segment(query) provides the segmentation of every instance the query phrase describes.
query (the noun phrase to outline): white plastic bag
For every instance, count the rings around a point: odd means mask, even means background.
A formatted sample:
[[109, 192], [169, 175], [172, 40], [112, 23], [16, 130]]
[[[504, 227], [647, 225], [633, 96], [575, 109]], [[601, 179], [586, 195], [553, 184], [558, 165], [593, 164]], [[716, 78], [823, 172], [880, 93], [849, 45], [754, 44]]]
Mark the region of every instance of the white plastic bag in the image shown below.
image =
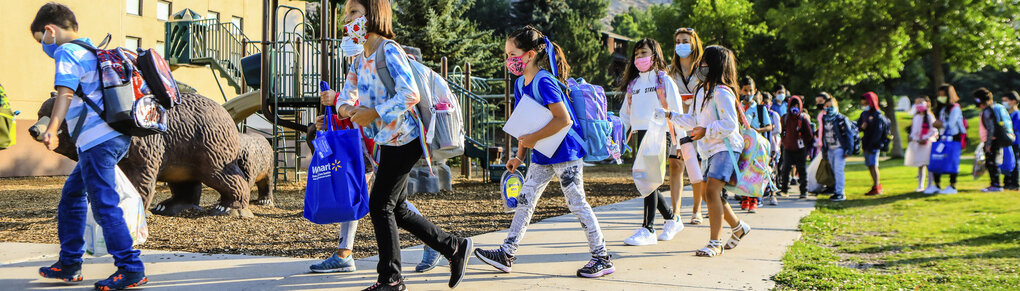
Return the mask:
[[[149, 234], [145, 217], [144, 203], [136, 189], [118, 166], [115, 170], [116, 190], [120, 197], [120, 201], [118, 205], [123, 212], [124, 219], [133, 241], [132, 245], [138, 245], [145, 242]], [[86, 252], [95, 256], [102, 256], [108, 253], [104, 236], [101, 228], [95, 220], [91, 205], [89, 203], [87, 213], [85, 234], [84, 236]]]
[[819, 169], [822, 158], [821, 153], [813, 159], [807, 168], [807, 173], [805, 173], [807, 177], [807, 191], [813, 193], [818, 193], [824, 190], [824, 187], [818, 183], [816, 178], [818, 169]]
[[666, 167], [666, 135], [667, 127], [664, 119], [660, 118], [653, 118], [640, 144], [635, 160], [632, 171], [633, 180], [641, 196], [644, 197], [650, 194], [663, 184]]

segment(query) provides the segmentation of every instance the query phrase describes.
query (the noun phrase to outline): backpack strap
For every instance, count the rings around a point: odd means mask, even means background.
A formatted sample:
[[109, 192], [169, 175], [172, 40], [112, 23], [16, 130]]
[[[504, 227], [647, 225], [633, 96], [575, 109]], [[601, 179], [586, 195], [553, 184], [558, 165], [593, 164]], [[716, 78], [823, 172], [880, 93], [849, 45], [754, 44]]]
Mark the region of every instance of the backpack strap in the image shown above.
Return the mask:
[[[540, 104], [543, 104], [543, 99], [541, 99], [540, 91], [537, 85], [537, 81], [542, 78], [551, 78], [555, 83], [559, 85], [561, 90], [566, 86], [550, 73], [541, 68], [532, 81], [533, 86], [531, 88], [530, 97]], [[563, 89], [565, 107], [567, 107], [568, 115], [574, 118], [575, 113], [573, 110], [572, 105], [569, 99], [569, 94]], [[568, 135], [577, 142], [583, 144], [585, 140], [572, 128], [568, 130]], [[524, 85], [524, 78], [518, 78], [517, 86], [519, 90], [522, 90]]]
[[[731, 153], [735, 151], [734, 150], [729, 141], [729, 137], [724, 137], [723, 139], [728, 151], [730, 152], [730, 159], [735, 172], [737, 173], [737, 176], [741, 176], [739, 165], [738, 161], [736, 156]], [[719, 114], [719, 105], [717, 100], [713, 96], [713, 104], [716, 108], [712, 109], [715, 113], [717, 120], [721, 120], [721, 116]], [[743, 113], [738, 112], [738, 115], [741, 115]], [[724, 181], [725, 183], [729, 183], [729, 181]]]
[[[90, 108], [95, 111], [100, 118], [105, 122], [105, 108], [101, 108], [85, 94], [80, 83], [75, 91], [75, 95], [79, 96], [82, 99], [86, 106], [84, 106], [73, 131], [71, 138], [72, 143], [76, 143], [81, 133], [84, 123], [87, 118], [87, 109]], [[71, 43], [77, 45], [94, 54], [96, 58], [96, 72], [98, 79], [99, 85], [98, 89], [102, 95], [102, 91], [104, 84], [101, 63], [99, 59], [98, 49], [86, 42], [77, 39], [70, 42]], [[109, 40], [109, 34], [106, 40], [102, 41], [105, 43]]]

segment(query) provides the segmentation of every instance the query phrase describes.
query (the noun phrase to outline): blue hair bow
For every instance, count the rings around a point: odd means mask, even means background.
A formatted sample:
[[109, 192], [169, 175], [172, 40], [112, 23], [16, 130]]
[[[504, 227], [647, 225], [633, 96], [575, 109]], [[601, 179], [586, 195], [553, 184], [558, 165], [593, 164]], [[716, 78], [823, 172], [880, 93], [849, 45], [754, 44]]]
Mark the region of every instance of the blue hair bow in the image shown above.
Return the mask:
[[558, 77], [558, 71], [556, 65], [557, 65], [555, 57], [556, 57], [555, 48], [547, 36], [543, 38], [547, 46], [546, 51], [549, 56], [550, 69], [554, 77]]

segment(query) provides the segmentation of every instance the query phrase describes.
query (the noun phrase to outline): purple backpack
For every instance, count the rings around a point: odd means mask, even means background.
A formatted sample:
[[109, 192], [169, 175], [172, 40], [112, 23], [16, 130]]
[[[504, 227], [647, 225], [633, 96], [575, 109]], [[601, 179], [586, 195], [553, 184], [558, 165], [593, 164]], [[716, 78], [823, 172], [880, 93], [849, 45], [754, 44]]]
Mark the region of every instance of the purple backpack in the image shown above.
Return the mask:
[[570, 104], [583, 131], [580, 139], [585, 152], [584, 160], [588, 162], [597, 162], [612, 158], [619, 159], [620, 153], [619, 146], [613, 147], [614, 139], [610, 136], [613, 128], [607, 112], [606, 96], [602, 87], [590, 84], [579, 78], [577, 79], [569, 79], [567, 85], [569, 89]]

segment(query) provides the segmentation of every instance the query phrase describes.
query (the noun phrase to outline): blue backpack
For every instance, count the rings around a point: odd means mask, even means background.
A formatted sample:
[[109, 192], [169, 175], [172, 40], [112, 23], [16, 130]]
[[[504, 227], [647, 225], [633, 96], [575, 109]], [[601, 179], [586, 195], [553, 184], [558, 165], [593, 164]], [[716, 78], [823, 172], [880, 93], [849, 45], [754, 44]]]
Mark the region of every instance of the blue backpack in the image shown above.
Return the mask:
[[[567, 94], [566, 106], [571, 117], [578, 122], [582, 130], [578, 133], [575, 129], [568, 132], [569, 137], [580, 143], [585, 152], [584, 161], [589, 162], [599, 162], [619, 155], [619, 147], [615, 147], [615, 154], [609, 145], [614, 143], [611, 138], [612, 124], [608, 117], [606, 100], [603, 88], [586, 82], [582, 79], [568, 79], [569, 87], [558, 80], [548, 71], [540, 70], [534, 79], [545, 78], [552, 78]], [[530, 96], [541, 104], [540, 93], [537, 86], [532, 86]], [[516, 83], [516, 92], [522, 92], [524, 85], [524, 78], [519, 78]]]
[[995, 114], [995, 117], [997, 121], [995, 125], [997, 139], [996, 140], [997, 146], [1004, 147], [1011, 145], [1017, 140], [1013, 128], [1012, 121], [1008, 112], [1005, 107], [999, 104], [993, 104], [992, 109]]

